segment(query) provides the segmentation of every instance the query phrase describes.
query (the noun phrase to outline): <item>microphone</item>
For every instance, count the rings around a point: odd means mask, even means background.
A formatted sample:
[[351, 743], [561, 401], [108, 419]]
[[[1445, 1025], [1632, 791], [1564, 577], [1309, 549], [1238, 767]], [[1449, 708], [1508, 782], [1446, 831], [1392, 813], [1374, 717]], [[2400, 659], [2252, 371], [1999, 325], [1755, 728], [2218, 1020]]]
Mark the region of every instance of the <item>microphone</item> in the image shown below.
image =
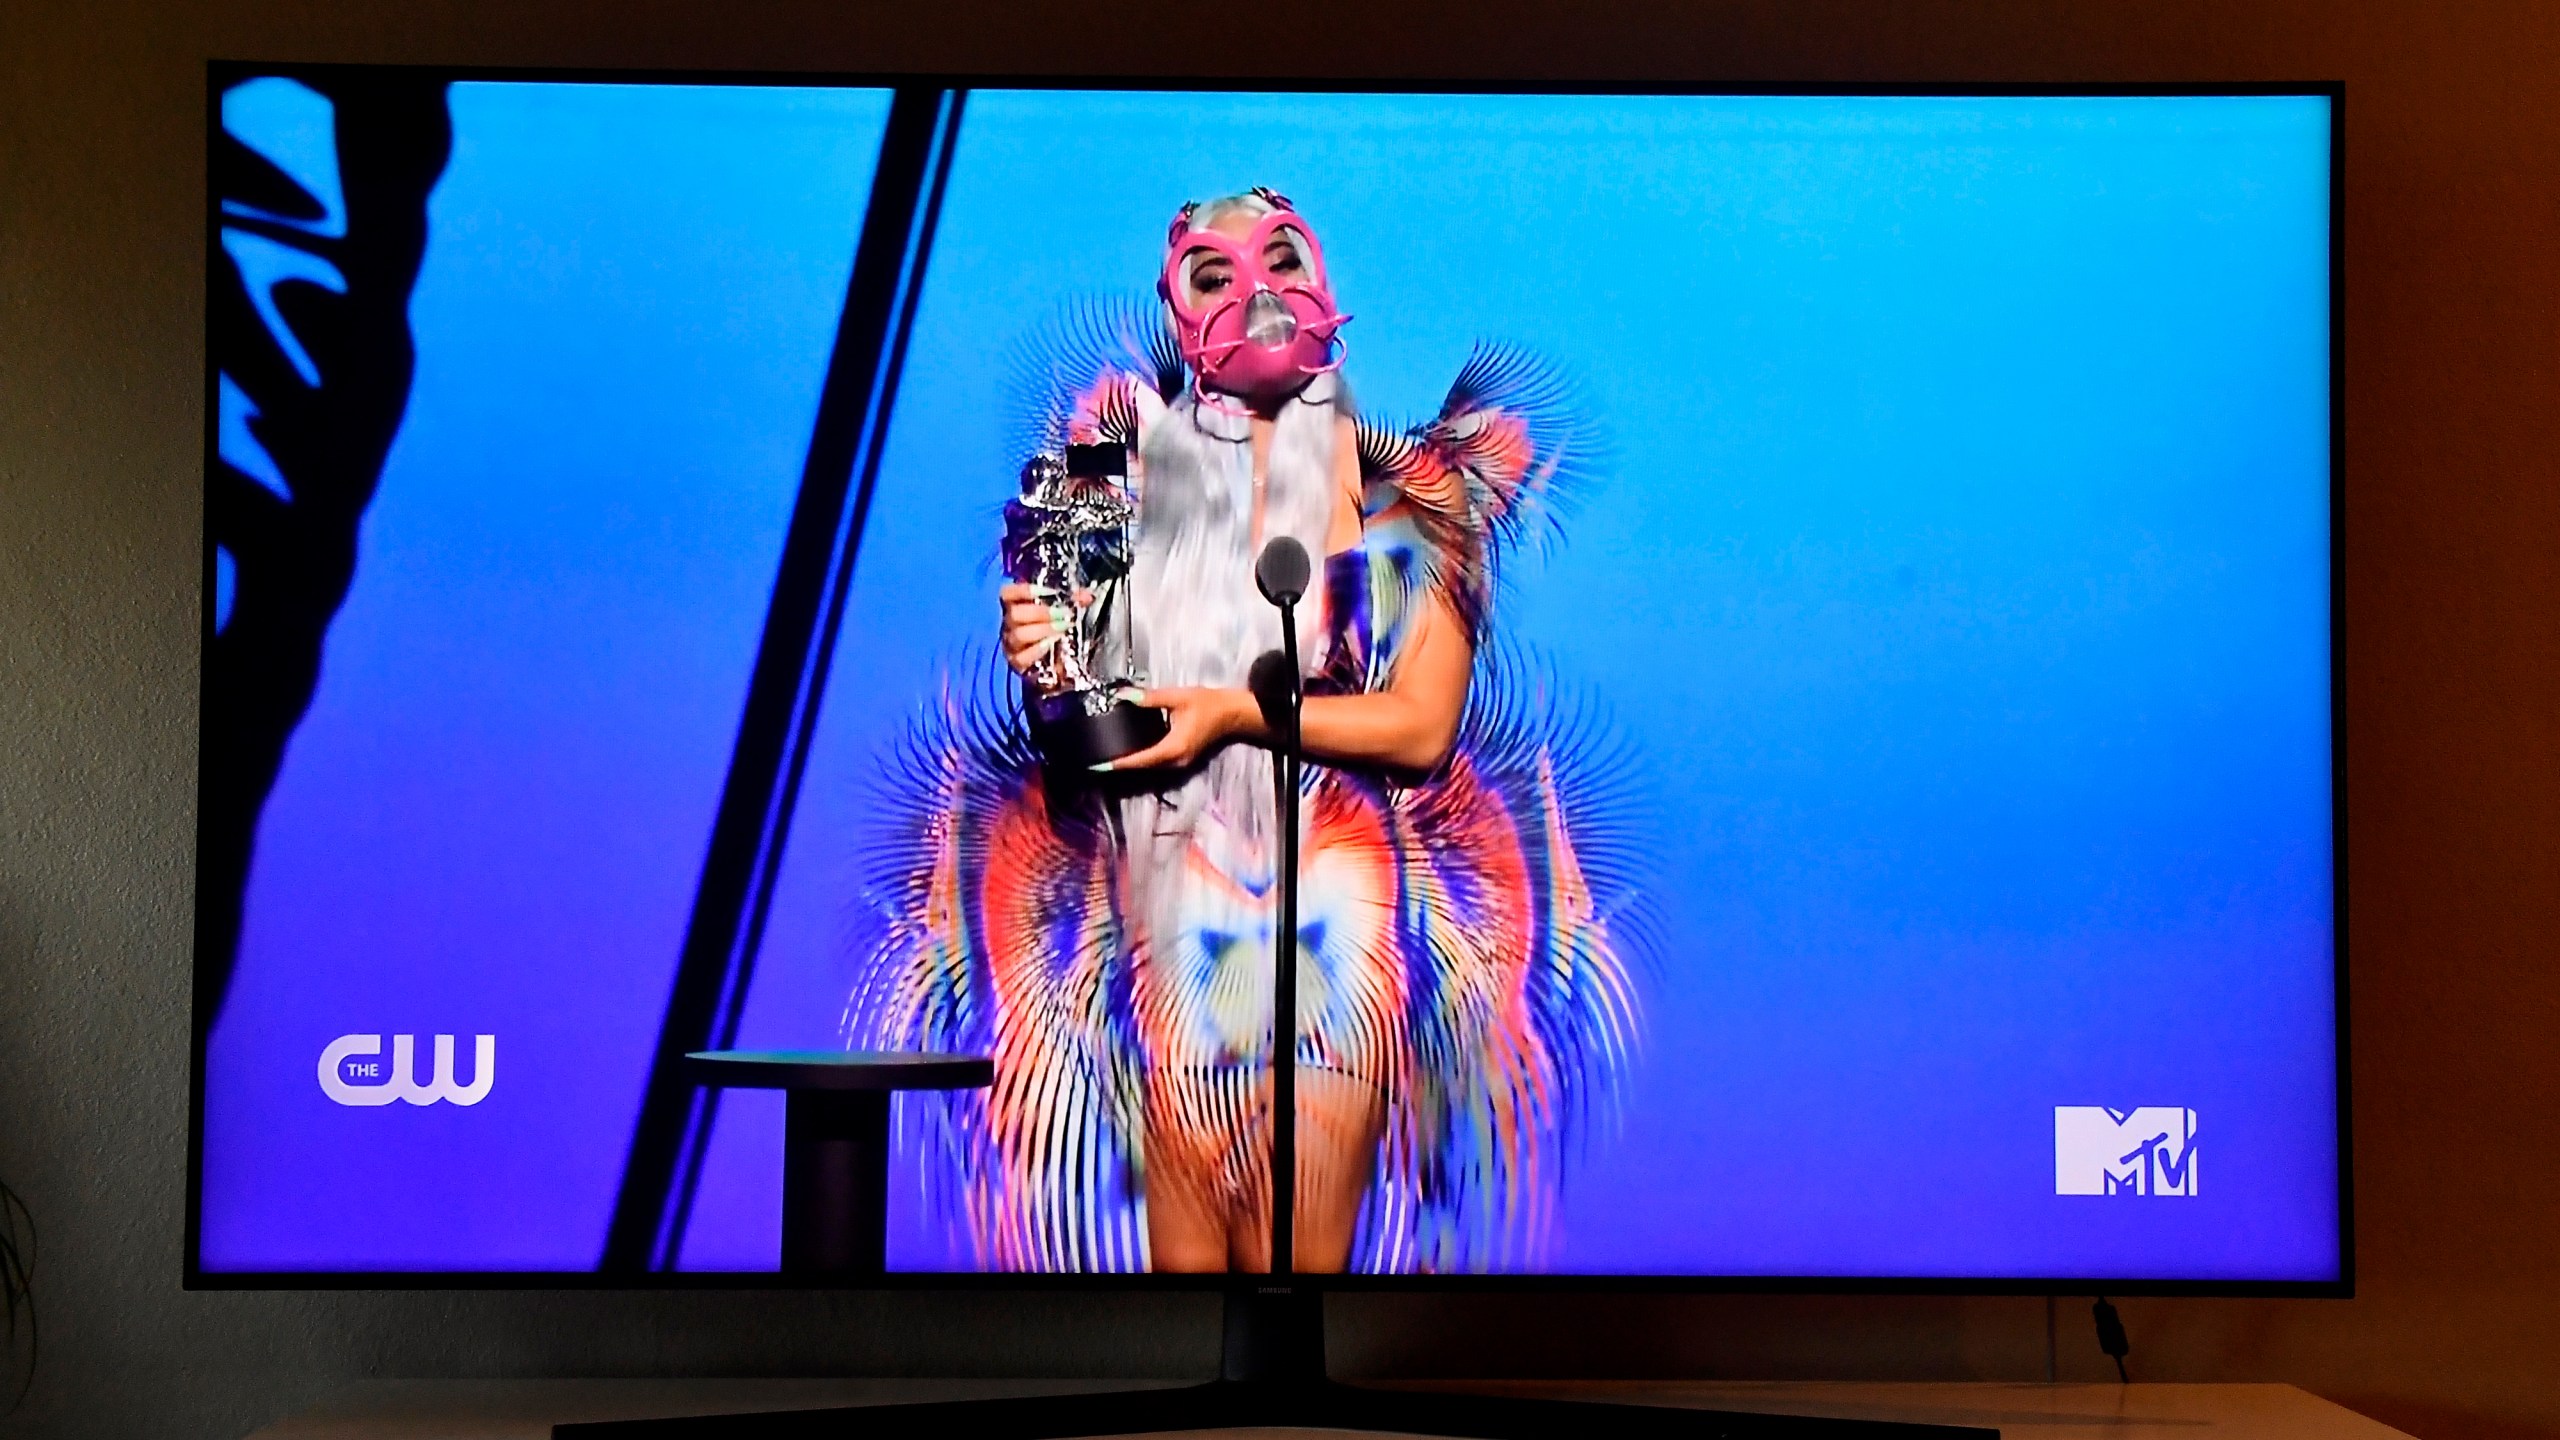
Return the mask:
[[1294, 606], [1304, 595], [1312, 576], [1311, 560], [1305, 547], [1296, 539], [1284, 535], [1273, 539], [1264, 548], [1255, 565], [1255, 577], [1258, 589], [1267, 601], [1284, 609]]

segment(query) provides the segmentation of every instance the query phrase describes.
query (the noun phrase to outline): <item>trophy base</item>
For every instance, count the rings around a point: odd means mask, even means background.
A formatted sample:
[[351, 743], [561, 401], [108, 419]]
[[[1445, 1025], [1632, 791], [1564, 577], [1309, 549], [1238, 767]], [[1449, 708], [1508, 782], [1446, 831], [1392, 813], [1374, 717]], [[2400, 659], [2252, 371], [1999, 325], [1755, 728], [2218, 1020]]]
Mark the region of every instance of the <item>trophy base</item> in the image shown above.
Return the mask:
[[1033, 739], [1050, 765], [1082, 770], [1138, 752], [1164, 738], [1170, 725], [1164, 711], [1117, 700], [1099, 714], [1087, 712], [1081, 694], [1071, 694], [1031, 697], [1028, 708]]

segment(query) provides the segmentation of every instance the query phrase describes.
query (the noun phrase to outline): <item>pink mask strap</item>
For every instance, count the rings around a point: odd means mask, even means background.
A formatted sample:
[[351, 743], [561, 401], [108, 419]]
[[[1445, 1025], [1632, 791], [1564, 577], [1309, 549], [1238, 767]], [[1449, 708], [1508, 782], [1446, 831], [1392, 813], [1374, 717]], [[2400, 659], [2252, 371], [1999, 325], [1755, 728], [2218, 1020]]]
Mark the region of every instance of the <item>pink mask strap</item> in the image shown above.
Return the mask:
[[1347, 341], [1338, 334], [1340, 325], [1347, 322], [1352, 316], [1336, 314], [1325, 323], [1333, 329], [1323, 337], [1333, 352], [1333, 358], [1324, 364], [1315, 367], [1307, 372], [1311, 376], [1333, 372], [1341, 367], [1347, 355]]

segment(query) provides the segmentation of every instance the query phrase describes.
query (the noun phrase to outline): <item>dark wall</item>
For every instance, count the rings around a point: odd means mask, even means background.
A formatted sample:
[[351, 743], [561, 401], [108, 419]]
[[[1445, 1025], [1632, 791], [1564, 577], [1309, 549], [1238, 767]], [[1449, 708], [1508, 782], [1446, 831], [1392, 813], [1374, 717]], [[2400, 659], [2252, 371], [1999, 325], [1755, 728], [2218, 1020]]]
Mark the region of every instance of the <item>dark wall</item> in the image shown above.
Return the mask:
[[[16, 1426], [33, 1435], [236, 1435], [355, 1376], [721, 1373], [1203, 1373], [1212, 1363], [1213, 1307], [1199, 1299], [180, 1292], [201, 466], [203, 61], [212, 58], [820, 68], [1797, 80], [2167, 80], [2341, 78], [2348, 84], [2347, 646], [2359, 1293], [2353, 1302], [2130, 1301], [2140, 1377], [2294, 1381], [2430, 1438], [2560, 1436], [2560, 974], [2548, 939], [2560, 924], [2560, 7], [2274, 0], [1775, 0], [1754, 4], [1375, 1], [1346, 6], [1131, 3], [722, 4], [635, 0], [52, 4], [0, 3], [0, 837], [0, 1167], [44, 1222], [45, 1365]], [[1727, 1299], [1342, 1302], [1333, 1343], [1351, 1372], [2034, 1378], [2043, 1364], [2037, 1300]], [[2066, 1312], [2064, 1374], [2101, 1374], [2079, 1307]]]

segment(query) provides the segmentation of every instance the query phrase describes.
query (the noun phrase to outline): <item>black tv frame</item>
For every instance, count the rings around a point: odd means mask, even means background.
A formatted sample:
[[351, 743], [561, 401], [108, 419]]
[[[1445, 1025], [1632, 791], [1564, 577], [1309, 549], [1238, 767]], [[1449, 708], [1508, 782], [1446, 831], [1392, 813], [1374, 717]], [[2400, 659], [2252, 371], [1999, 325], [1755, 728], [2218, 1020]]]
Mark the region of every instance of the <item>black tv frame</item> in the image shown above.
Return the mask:
[[[232, 84], [262, 75], [343, 80], [373, 76], [453, 82], [820, 87], [954, 95], [980, 90], [1267, 92], [1301, 94], [1593, 95], [2003, 98], [2305, 96], [2328, 101], [2328, 517], [2333, 985], [2338, 1240], [2337, 1275], [2327, 1280], [2190, 1279], [2130, 1276], [1467, 1274], [1294, 1275], [1299, 1290], [1342, 1292], [1680, 1294], [2115, 1295], [2350, 1299], [2355, 1289], [2348, 921], [2348, 738], [2345, 720], [2344, 87], [2343, 81], [1981, 82], [1906, 83], [1626, 81], [1547, 83], [1445, 79], [1021, 75], [614, 69], [214, 61], [206, 66], [205, 143], [209, 156], [221, 133], [220, 96]], [[205, 879], [244, 857], [210, 852], [200, 802], [183, 1284], [189, 1290], [540, 1289], [1220, 1292], [1249, 1277], [1139, 1273], [897, 1272], [854, 1280], [775, 1273], [637, 1269], [573, 1271], [206, 1271], [200, 1263], [206, 1045], [214, 1010], [207, 994]], [[208, 305], [201, 452], [210, 478], [218, 451], [218, 374]], [[215, 546], [209, 529], [202, 550], [200, 646], [210, 651], [215, 613]], [[208, 283], [220, 248], [220, 198], [209, 179], [203, 212]], [[847, 486], [857, 543], [870, 484], [853, 489], [849, 454]], [[831, 442], [859, 448], [859, 436], [828, 437], [824, 406], [812, 452]], [[849, 565], [851, 545], [823, 556], [833, 566]], [[928, 163], [948, 169], [947, 144]], [[957, 103], [945, 122], [956, 132]]]

